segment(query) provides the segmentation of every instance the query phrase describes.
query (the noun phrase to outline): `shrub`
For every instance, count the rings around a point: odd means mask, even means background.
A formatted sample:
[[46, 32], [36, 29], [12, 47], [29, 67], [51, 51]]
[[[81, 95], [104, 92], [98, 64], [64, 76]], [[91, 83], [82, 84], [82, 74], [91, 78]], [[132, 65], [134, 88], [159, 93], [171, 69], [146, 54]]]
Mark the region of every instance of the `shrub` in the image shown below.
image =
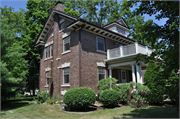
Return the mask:
[[142, 84], [138, 83], [135, 84], [134, 82], [133, 86], [135, 86], [135, 89], [132, 94], [131, 106], [134, 107], [138, 108], [141, 107], [147, 106], [149, 103], [148, 97], [150, 92], [150, 89]]
[[149, 62], [149, 63], [146, 69], [144, 76], [144, 81], [148, 88], [151, 90], [149, 96], [149, 101], [150, 101], [154, 103], [162, 102], [165, 98], [163, 96], [165, 93], [165, 86], [166, 80], [163, 75], [163, 74], [160, 69], [154, 61], [153, 61]]
[[43, 90], [42, 93], [37, 91], [36, 90], [37, 95], [37, 99], [34, 99], [38, 104], [43, 103], [47, 100], [47, 90]]
[[68, 90], [63, 97], [63, 100], [64, 102], [70, 110], [80, 110], [82, 109], [86, 110], [90, 105], [95, 103], [96, 97], [96, 95], [94, 91], [90, 88], [82, 87], [78, 87], [80, 88], [76, 88]]
[[108, 79], [103, 79], [98, 82], [97, 87], [98, 91], [98, 95], [103, 91], [107, 89], [113, 88], [111, 89], [116, 89], [117, 85], [116, 87], [116, 83], [118, 80], [114, 78], [106, 78]]
[[47, 100], [46, 101], [47, 104], [55, 104], [57, 100], [54, 96], [53, 98], [51, 98]]
[[120, 101], [120, 93], [118, 91], [114, 90], [104, 90], [104, 91], [100, 93], [100, 98], [99, 96], [100, 102], [102, 102], [103, 105], [107, 107], [115, 107]]

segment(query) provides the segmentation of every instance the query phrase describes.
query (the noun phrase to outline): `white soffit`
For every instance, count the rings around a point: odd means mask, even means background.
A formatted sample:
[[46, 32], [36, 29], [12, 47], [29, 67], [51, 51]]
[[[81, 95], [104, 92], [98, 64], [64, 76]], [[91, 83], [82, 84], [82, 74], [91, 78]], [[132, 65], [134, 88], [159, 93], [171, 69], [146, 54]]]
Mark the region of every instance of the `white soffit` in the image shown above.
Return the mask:
[[97, 66], [100, 67], [105, 67], [105, 64], [102, 62], [97, 62]]

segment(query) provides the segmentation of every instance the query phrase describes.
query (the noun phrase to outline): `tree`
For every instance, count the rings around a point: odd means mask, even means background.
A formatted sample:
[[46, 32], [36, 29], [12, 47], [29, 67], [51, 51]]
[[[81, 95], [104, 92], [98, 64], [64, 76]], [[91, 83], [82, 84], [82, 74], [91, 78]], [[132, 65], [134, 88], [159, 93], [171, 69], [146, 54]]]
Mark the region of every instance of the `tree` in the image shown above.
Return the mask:
[[1, 89], [2, 99], [6, 99], [8, 97], [14, 96], [25, 86], [26, 82], [26, 77], [25, 77], [28, 72], [27, 67], [27, 59], [26, 61], [23, 57], [27, 54], [26, 53], [25, 49], [21, 46], [22, 42], [20, 37], [24, 30], [24, 10], [22, 9], [18, 12], [14, 12], [12, 7], [6, 8], [6, 6], [3, 8], [1, 8], [1, 52], [1, 60], [0, 65], [1, 63]]

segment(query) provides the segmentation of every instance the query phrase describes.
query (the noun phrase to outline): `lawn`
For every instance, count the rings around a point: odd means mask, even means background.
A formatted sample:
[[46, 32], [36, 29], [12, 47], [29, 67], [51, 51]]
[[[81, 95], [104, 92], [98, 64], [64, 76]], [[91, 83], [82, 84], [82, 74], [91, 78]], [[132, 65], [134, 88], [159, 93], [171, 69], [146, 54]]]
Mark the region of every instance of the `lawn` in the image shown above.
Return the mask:
[[11, 101], [5, 104], [2, 104], [1, 113], [1, 118], [17, 118], [21, 119], [28, 118], [53, 118], [72, 119], [85, 119], [83, 118], [90, 119], [110, 119], [129, 118], [177, 118], [179, 117], [179, 113], [177, 110], [178, 108], [174, 106], [170, 106], [158, 107], [160, 106], [155, 107], [139, 108], [141, 109], [131, 108], [126, 108], [112, 109], [108, 109], [90, 112], [82, 113], [69, 112], [61, 111], [59, 105], [55, 105], [37, 104], [29, 104], [29, 103], [30, 97], [28, 100], [24, 99], [18, 100], [9, 100]]

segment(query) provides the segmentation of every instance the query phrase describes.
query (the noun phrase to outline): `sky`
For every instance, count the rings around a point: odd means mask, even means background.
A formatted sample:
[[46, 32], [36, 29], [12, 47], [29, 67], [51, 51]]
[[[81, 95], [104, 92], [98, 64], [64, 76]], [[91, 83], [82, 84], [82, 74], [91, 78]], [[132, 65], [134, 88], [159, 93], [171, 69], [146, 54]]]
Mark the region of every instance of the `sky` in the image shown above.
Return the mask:
[[[23, 8], [23, 9], [27, 10], [26, 7], [27, 0], [0, 0], [0, 6], [3, 7], [6, 5], [7, 7], [11, 7], [9, 6], [13, 7], [15, 11], [19, 11], [19, 8]], [[160, 20], [156, 20], [155, 17], [155, 15], [150, 16], [146, 14], [142, 16], [146, 17], [143, 19], [146, 21], [150, 19], [154, 19], [152, 20], [159, 25], [161, 25], [165, 24], [167, 19], [165, 18]], [[139, 6], [133, 6], [135, 7], [130, 9], [132, 10], [138, 7]]]

